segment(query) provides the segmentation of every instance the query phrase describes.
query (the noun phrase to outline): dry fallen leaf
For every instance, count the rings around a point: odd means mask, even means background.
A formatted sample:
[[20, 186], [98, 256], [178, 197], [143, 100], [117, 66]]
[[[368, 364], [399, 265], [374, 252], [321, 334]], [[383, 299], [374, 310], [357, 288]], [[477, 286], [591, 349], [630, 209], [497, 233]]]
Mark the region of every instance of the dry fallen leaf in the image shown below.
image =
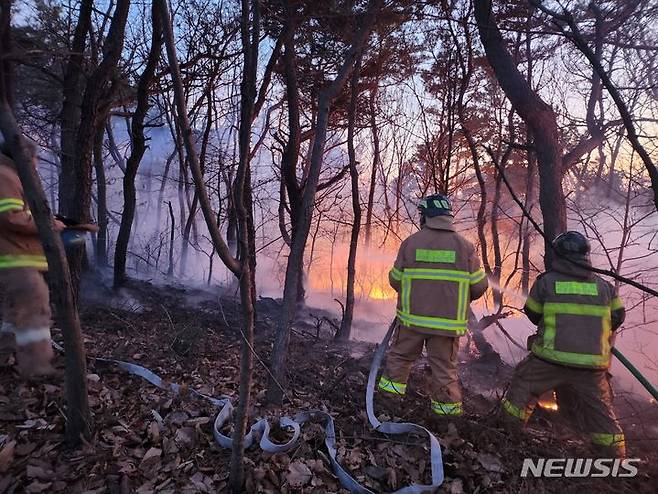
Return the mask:
[[34, 481], [26, 487], [25, 492], [31, 494], [37, 494], [48, 491], [52, 485], [52, 482], [42, 483], [38, 481]]
[[310, 481], [312, 477], [312, 473], [306, 464], [298, 460], [291, 463], [288, 467], [288, 472], [286, 476], [287, 482], [293, 487], [301, 487], [305, 485]]
[[28, 464], [26, 469], [26, 473], [28, 478], [33, 479], [48, 480], [52, 475], [52, 471], [48, 471], [43, 467], [38, 465]]
[[17, 446], [15, 451], [18, 456], [26, 456], [30, 454], [36, 449], [37, 445], [37, 444], [33, 442], [28, 442], [30, 443], [22, 443]]
[[152, 447], [146, 453], [142, 459], [142, 465], [149, 463], [152, 461], [159, 460], [161, 456], [162, 452], [162, 450], [161, 449]]
[[196, 436], [195, 429], [191, 427], [182, 427], [175, 432], [174, 440], [177, 445], [183, 448], [191, 448], [195, 446], [196, 440]]
[[0, 472], [6, 472], [9, 468], [14, 458], [14, 452], [16, 444], [16, 440], [12, 440], [4, 445], [0, 451]]
[[485, 453], [480, 453], [478, 456], [478, 461], [487, 471], [492, 472], [496, 472], [500, 473], [504, 472], [504, 468], [499, 458], [493, 454]]
[[152, 443], [157, 444], [160, 442], [160, 427], [156, 421], [151, 421], [148, 428], [148, 436]]
[[454, 479], [450, 485], [450, 494], [463, 494], [464, 492], [462, 479], [456, 478], [458, 479]]

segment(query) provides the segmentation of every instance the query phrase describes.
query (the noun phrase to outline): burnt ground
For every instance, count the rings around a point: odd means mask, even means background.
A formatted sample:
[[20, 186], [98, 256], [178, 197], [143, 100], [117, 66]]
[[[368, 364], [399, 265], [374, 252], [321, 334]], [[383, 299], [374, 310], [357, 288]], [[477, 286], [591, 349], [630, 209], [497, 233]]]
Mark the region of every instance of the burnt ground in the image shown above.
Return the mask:
[[[60, 376], [32, 384], [19, 381], [8, 364], [0, 368], [0, 477], [0, 493], [75, 493], [226, 492], [230, 452], [216, 446], [211, 430], [217, 410], [206, 402], [183, 396], [175, 397], [117, 369], [93, 360], [100, 356], [131, 361], [147, 367], [167, 379], [213, 395], [236, 396], [240, 343], [240, 314], [235, 297], [226, 294], [216, 300], [205, 291], [134, 283], [119, 298], [102, 289], [83, 304], [82, 318], [89, 361], [88, 378], [94, 425], [94, 439], [80, 449], [69, 450], [63, 442], [65, 404]], [[421, 394], [428, 370], [422, 361], [415, 366], [408, 396], [398, 401], [376, 395], [376, 408], [381, 418], [426, 424], [439, 437], [443, 447], [446, 480], [439, 492], [461, 493], [576, 492], [654, 493], [658, 484], [658, 468], [648, 460], [655, 455], [655, 443], [645, 441], [646, 431], [640, 427], [630, 432], [629, 456], [645, 458], [635, 479], [602, 478], [540, 479], [519, 477], [523, 458], [576, 458], [593, 456], [585, 440], [565, 427], [553, 414], [539, 409], [526, 432], [510, 431], [496, 424], [496, 400], [481, 392], [488, 388], [501, 389], [509, 377], [510, 368], [466, 355], [460, 369], [465, 390], [465, 417], [438, 420], [429, 412], [428, 397]], [[292, 334], [287, 399], [283, 408], [267, 408], [263, 402], [267, 375], [264, 365], [256, 361], [252, 418], [292, 415], [301, 410], [320, 409], [330, 412], [336, 422], [339, 459], [361, 482], [376, 492], [389, 492], [413, 482], [430, 483], [427, 441], [412, 437], [382, 436], [369, 429], [364, 410], [364, 389], [375, 345], [363, 343], [336, 345], [331, 342], [330, 314], [306, 309]], [[247, 451], [247, 477], [245, 492], [290, 493], [342, 493], [324, 450], [322, 423], [304, 425], [302, 441], [294, 451], [271, 456], [254, 447]], [[265, 363], [269, 357], [278, 304], [270, 298], [259, 301], [255, 350]], [[283, 441], [288, 432], [279, 429], [274, 436]], [[642, 417], [636, 413], [631, 422], [642, 425]], [[61, 341], [61, 335], [55, 329], [54, 338]], [[61, 355], [56, 365], [64, 366]]]

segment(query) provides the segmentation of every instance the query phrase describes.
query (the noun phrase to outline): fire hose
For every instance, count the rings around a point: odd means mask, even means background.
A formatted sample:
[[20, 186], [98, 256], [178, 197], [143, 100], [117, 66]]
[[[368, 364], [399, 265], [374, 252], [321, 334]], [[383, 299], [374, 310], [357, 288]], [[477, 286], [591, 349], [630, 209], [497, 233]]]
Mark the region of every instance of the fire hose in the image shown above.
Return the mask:
[[[279, 418], [279, 427], [292, 430], [292, 437], [287, 443], [275, 443], [270, 438], [270, 424], [264, 417], [253, 424], [244, 439], [244, 448], [249, 449], [257, 440], [262, 451], [274, 454], [290, 451], [299, 443], [302, 425], [312, 420], [323, 420], [325, 424], [325, 444], [334, 473], [343, 487], [355, 494], [374, 494], [374, 492], [361, 484], [339, 463], [337, 456], [335, 422], [330, 414], [320, 410], [309, 410], [297, 414], [294, 418], [286, 417]], [[420, 494], [434, 491], [443, 483], [444, 475], [441, 447], [437, 438], [426, 428], [414, 423], [380, 422], [374, 413], [374, 392], [377, 375], [396, 325], [395, 320], [390, 326], [382, 342], [377, 348], [370, 368], [366, 389], [366, 413], [371, 427], [376, 431], [383, 434], [397, 435], [402, 434], [427, 435], [430, 445], [430, 457], [432, 484], [428, 485], [413, 484], [396, 491], [392, 494]], [[190, 388], [186, 388], [186, 392], [197, 398], [205, 400], [220, 408], [213, 425], [213, 435], [218, 445], [226, 449], [232, 449], [232, 439], [220, 431], [231, 418], [233, 406], [228, 396], [213, 397]], [[183, 389], [180, 385], [166, 381], [149, 369], [139, 365], [119, 360], [106, 358], [95, 358], [96, 361], [112, 364], [130, 374], [140, 377], [155, 386], [176, 395], [181, 393]], [[613, 347], [612, 352], [654, 398], [658, 401], [658, 391], [620, 351]], [[58, 350], [63, 351], [62, 346], [52, 342]]]
[[611, 349], [612, 353], [631, 373], [643, 386], [653, 397], [658, 402], [658, 391], [646, 378], [619, 350], [614, 347]]
[[[275, 443], [269, 438], [270, 428], [269, 422], [264, 417], [253, 424], [244, 439], [244, 449], [250, 448], [257, 440], [262, 451], [275, 454], [289, 451], [296, 447], [300, 440], [302, 424], [314, 420], [324, 420], [325, 444], [334, 473], [343, 487], [354, 494], [375, 494], [373, 491], [359, 483], [339, 462], [337, 456], [335, 422], [330, 414], [320, 410], [310, 410], [298, 413], [294, 418], [286, 417], [279, 418], [279, 426], [292, 431], [292, 437], [287, 443]], [[420, 494], [434, 492], [443, 483], [444, 475], [441, 448], [438, 439], [426, 428], [413, 423], [379, 422], [374, 411], [374, 392], [377, 374], [381, 365], [391, 337], [396, 325], [394, 321], [375, 353], [370, 369], [366, 390], [366, 411], [370, 425], [375, 431], [389, 435], [410, 434], [427, 436], [430, 444], [430, 457], [432, 484], [428, 485], [413, 484], [396, 491], [392, 494]], [[232, 449], [232, 439], [220, 431], [231, 418], [233, 406], [228, 396], [213, 397], [187, 387], [186, 392], [193, 396], [207, 401], [220, 408], [213, 425], [213, 435], [217, 443], [223, 448]], [[111, 364], [130, 374], [140, 377], [155, 386], [176, 395], [184, 390], [180, 385], [166, 381], [149, 369], [139, 365], [119, 360], [107, 358], [96, 358], [95, 361]], [[53, 343], [58, 350], [64, 351], [60, 345]]]

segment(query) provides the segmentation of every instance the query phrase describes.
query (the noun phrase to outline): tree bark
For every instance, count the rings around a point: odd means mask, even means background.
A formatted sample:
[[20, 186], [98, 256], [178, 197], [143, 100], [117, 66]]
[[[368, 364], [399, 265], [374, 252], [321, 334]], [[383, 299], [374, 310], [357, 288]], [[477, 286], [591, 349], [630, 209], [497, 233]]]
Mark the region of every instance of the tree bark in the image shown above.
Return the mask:
[[80, 123], [83, 91], [80, 82], [83, 71], [84, 54], [87, 35], [91, 26], [91, 15], [93, 7], [93, 0], [81, 0], [80, 9], [71, 47], [71, 52], [68, 59], [64, 75], [63, 90], [63, 100], [60, 120], [61, 134], [60, 140], [61, 158], [61, 168], [59, 182], [59, 212], [68, 216], [71, 212], [67, 209], [74, 200], [75, 172], [75, 145], [77, 130]]
[[302, 199], [302, 203], [297, 222], [297, 231], [294, 232], [287, 264], [282, 309], [271, 361], [272, 373], [268, 383], [267, 400], [272, 403], [281, 403], [283, 395], [279, 385], [285, 382], [286, 360], [290, 335], [290, 324], [296, 312], [296, 305], [298, 293], [299, 271], [303, 268], [302, 261], [312, 220], [312, 213], [325, 149], [328, 122], [331, 105], [344, 85], [352, 69], [357, 56], [363, 49], [375, 21], [376, 15], [382, 4], [382, 0], [371, 0], [362, 26], [356, 34], [353, 42], [334, 80], [319, 91], [318, 105], [315, 123], [315, 132], [310, 164]]
[[123, 191], [124, 201], [120, 227], [117, 237], [114, 260], [114, 287], [119, 289], [126, 281], [126, 259], [136, 207], [136, 194], [135, 181], [140, 163], [146, 150], [146, 140], [144, 132], [144, 124], [149, 108], [149, 94], [159, 59], [163, 43], [161, 19], [156, 9], [156, 5], [152, 3], [152, 36], [151, 45], [144, 70], [140, 77], [137, 87], [137, 102], [130, 129], [131, 139], [131, 153], [126, 162], [126, 169], [123, 179]]
[[[11, 53], [12, 49], [11, 16], [11, 11], [13, 0], [0, 0], [0, 46], [3, 48], [2, 53], [7, 54]], [[13, 90], [14, 78], [14, 64], [9, 56], [3, 56], [0, 60], [0, 73], [3, 78], [0, 84], [4, 89], [4, 97], [6, 98], [9, 108], [14, 111], [14, 94]]]
[[[526, 209], [531, 215], [534, 203], [534, 188], [536, 165], [535, 154], [531, 146], [532, 136], [531, 132], [526, 127], [526, 143], [528, 147], [526, 154], [527, 163], [526, 172], [525, 200], [524, 203]], [[528, 294], [530, 286], [530, 252], [532, 227], [529, 221], [522, 217], [523, 225], [522, 252], [522, 261], [521, 288], [524, 295]], [[531, 25], [532, 13], [530, 13], [527, 20], [526, 39], [527, 79], [528, 85], [532, 87], [534, 63], [532, 52], [532, 42]]]
[[97, 219], [99, 228], [96, 241], [95, 257], [96, 263], [99, 267], [106, 267], [108, 263], [107, 250], [107, 236], [108, 222], [107, 199], [107, 187], [103, 156], [104, 128], [100, 125], [94, 137], [94, 142], [93, 157], [97, 191]]
[[236, 211], [238, 218], [240, 265], [241, 270], [239, 276], [244, 328], [240, 370], [239, 402], [236, 412], [232, 441], [233, 445], [230, 468], [230, 486], [233, 493], [238, 494], [243, 491], [244, 475], [244, 438], [246, 433], [251, 392], [253, 369], [253, 350], [255, 318], [254, 308], [255, 296], [255, 231], [253, 217], [251, 213], [250, 159], [251, 131], [256, 95], [256, 87], [260, 26], [260, 9], [259, 0], [251, 0], [252, 8], [252, 18], [250, 23], [249, 6], [250, 0], [242, 0], [241, 34], [244, 57], [244, 66], [241, 87], [241, 107], [239, 137], [239, 160], [234, 190]]
[[361, 223], [361, 209], [359, 193], [359, 173], [357, 165], [354, 141], [356, 110], [358, 99], [358, 85], [360, 73], [361, 53], [355, 64], [355, 68], [352, 75], [350, 103], [348, 110], [348, 130], [347, 143], [350, 172], [353, 218], [347, 268], [346, 302], [341, 324], [335, 336], [336, 341], [349, 341], [351, 334], [351, 328], [353, 319], [355, 299], [356, 260]]
[[[88, 79], [80, 108], [80, 120], [76, 131], [72, 162], [73, 172], [73, 182], [71, 190], [66, 194], [65, 202], [59, 204], [64, 214], [82, 223], [90, 222], [92, 169], [91, 158], [94, 136], [98, 126], [105, 122], [116, 90], [116, 68], [122, 52], [125, 30], [130, 4], [130, 0], [118, 0], [103, 47], [103, 59]], [[67, 254], [69, 260], [74, 293], [77, 297], [82, 269], [86, 259], [85, 245], [71, 247]]]
[[550, 242], [558, 234], [566, 230], [566, 206], [562, 186], [562, 153], [560, 144], [555, 112], [531, 87], [520, 72], [507, 48], [501, 33], [492, 16], [491, 7], [491, 0], [475, 0], [475, 13], [481, 40], [484, 46], [487, 58], [501, 86], [514, 108], [527, 124], [533, 135], [535, 144], [540, 181], [539, 202], [541, 207], [545, 234], [545, 266], [550, 267], [553, 255]]
[[[294, 12], [288, 2], [286, 2], [287, 18], [282, 37], [284, 45], [283, 64], [286, 89], [286, 95], [288, 115], [288, 130], [289, 138], [285, 145], [281, 163], [281, 169], [282, 181], [285, 186], [285, 191], [281, 189], [281, 199], [285, 200], [284, 192], [287, 194], [291, 226], [290, 235], [284, 234], [285, 228], [285, 222], [281, 223], [283, 239], [288, 239], [286, 243], [291, 246], [297, 234], [298, 228], [298, 223], [302, 206], [304, 186], [299, 183], [297, 176], [297, 169], [301, 146], [300, 103], [299, 84], [298, 86], [294, 35], [295, 33]], [[303, 303], [305, 296], [303, 271], [300, 267], [297, 283], [297, 304]], [[300, 261], [300, 266], [303, 266], [303, 257]]]
[[167, 273], [167, 277], [172, 278], [174, 273], [174, 249], [175, 227], [175, 217], [171, 201], [167, 201], [168, 208], [169, 214], [170, 227], [169, 238], [169, 264]]
[[372, 134], [373, 144], [373, 159], [368, 196], [368, 201], [366, 209], [365, 234], [365, 244], [367, 248], [370, 246], [372, 231], [372, 221], [374, 205], [374, 199], [376, 184], [377, 171], [380, 164], [380, 150], [379, 135], [376, 120], [376, 106], [375, 101], [377, 93], [377, 86], [372, 91], [369, 99], [370, 121], [370, 126]]

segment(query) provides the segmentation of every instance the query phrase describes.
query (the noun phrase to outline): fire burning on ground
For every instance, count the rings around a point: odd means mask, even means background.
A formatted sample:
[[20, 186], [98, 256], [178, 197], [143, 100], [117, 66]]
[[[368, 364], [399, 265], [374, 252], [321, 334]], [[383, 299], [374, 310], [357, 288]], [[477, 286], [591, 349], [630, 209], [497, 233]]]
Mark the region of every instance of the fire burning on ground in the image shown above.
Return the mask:
[[[389, 284], [388, 273], [394, 262], [397, 249], [397, 245], [377, 251], [360, 251], [356, 267], [355, 296], [357, 302], [366, 299], [378, 301], [387, 301], [396, 299], [396, 293]], [[345, 296], [348, 251], [350, 247], [340, 244], [331, 246], [323, 245], [317, 247], [317, 255], [308, 272], [308, 284], [313, 291], [328, 293], [334, 296]]]
[[556, 399], [555, 391], [551, 391], [545, 394], [539, 399], [538, 405], [542, 408], [546, 410], [554, 411], [558, 411], [559, 409]]
[[390, 286], [386, 286], [375, 284], [370, 287], [370, 289], [368, 293], [368, 297], [375, 300], [388, 300], [396, 298], [396, 293]]

